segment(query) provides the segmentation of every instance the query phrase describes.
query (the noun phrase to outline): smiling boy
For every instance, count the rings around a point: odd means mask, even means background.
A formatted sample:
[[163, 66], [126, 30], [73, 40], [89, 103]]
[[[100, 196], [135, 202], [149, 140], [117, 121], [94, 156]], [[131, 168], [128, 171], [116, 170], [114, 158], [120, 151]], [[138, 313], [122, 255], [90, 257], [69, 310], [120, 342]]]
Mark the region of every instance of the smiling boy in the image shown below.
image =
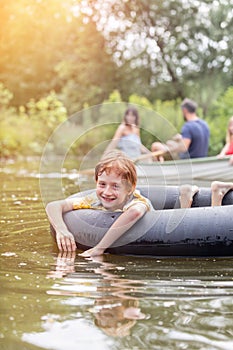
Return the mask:
[[46, 207], [46, 211], [50, 221], [54, 228], [56, 233], [56, 239], [59, 250], [72, 251], [76, 250], [76, 244], [73, 236], [64, 223], [62, 215], [68, 211], [82, 209], [94, 209], [112, 211], [122, 211], [122, 213], [112, 225], [98, 244], [94, 247], [84, 252], [80, 255], [84, 257], [90, 257], [100, 255], [114, 242], [128, 230], [148, 211], [153, 209], [152, 205], [148, 199], [144, 197], [136, 190], [137, 178], [136, 169], [133, 162], [121, 152], [112, 152], [104, 157], [97, 165], [95, 169], [96, 191], [82, 198], [70, 198], [49, 203]]

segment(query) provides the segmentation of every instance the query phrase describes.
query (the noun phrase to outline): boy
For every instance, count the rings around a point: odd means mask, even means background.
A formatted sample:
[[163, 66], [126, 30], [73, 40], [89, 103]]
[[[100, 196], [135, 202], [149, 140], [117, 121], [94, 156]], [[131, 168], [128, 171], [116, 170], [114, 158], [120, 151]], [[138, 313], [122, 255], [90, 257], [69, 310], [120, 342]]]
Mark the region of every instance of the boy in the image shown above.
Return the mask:
[[[121, 152], [112, 152], [98, 163], [95, 169], [96, 191], [82, 198], [70, 198], [49, 203], [46, 208], [47, 215], [56, 232], [56, 239], [59, 250], [72, 251], [76, 251], [76, 244], [73, 235], [68, 230], [63, 220], [62, 214], [68, 211], [87, 208], [114, 211], [122, 211], [122, 213], [109, 229], [105, 235], [95, 247], [84, 252], [80, 255], [84, 257], [90, 257], [102, 255], [105, 250], [128, 230], [149, 210], [154, 210], [150, 201], [135, 190], [137, 181], [137, 176], [135, 167], [133, 161], [128, 158]], [[221, 205], [223, 197], [229, 190], [233, 189], [233, 183], [227, 183], [214, 181], [211, 186], [212, 194], [212, 206]], [[187, 208], [191, 207], [193, 197], [198, 191], [198, 186], [182, 185], [180, 188], [180, 198], [181, 208]]]
[[46, 207], [46, 211], [50, 221], [56, 232], [56, 239], [59, 250], [70, 251], [74, 251], [76, 248], [75, 240], [71, 232], [69, 232], [62, 218], [62, 214], [68, 211], [87, 208], [114, 211], [122, 211], [122, 213], [109, 229], [105, 235], [96, 246], [84, 252], [80, 255], [84, 257], [91, 257], [103, 254], [106, 249], [129, 229], [148, 211], [154, 209], [149, 200], [141, 195], [138, 191], [135, 191], [137, 180], [137, 175], [135, 166], [133, 162], [121, 152], [111, 152], [102, 159], [97, 165], [95, 169], [96, 191], [82, 198], [70, 198], [63, 200], [51, 202]]

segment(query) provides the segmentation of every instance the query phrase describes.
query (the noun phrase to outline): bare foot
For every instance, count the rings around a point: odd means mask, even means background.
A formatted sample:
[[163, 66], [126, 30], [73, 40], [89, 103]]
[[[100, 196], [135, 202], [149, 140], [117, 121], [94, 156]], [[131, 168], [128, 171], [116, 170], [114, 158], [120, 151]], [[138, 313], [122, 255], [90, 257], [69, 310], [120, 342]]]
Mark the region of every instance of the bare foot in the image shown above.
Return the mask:
[[219, 206], [222, 204], [222, 200], [225, 195], [228, 191], [233, 190], [233, 182], [223, 182], [215, 181], [211, 183], [212, 198], [211, 205], [214, 206]]
[[188, 185], [181, 185], [179, 189], [180, 193], [180, 207], [183, 208], [190, 208], [192, 204], [193, 200], [193, 196], [199, 191], [199, 188], [198, 187], [194, 185], [195, 186], [190, 185], [186, 184]]
[[[167, 148], [166, 145], [160, 142], [154, 142], [151, 147], [151, 151], [152, 153], [160, 151], [163, 153], [166, 153], [167, 152]], [[162, 162], [164, 161], [164, 157], [161, 155], [154, 155], [152, 159], [154, 160], [152, 161], [157, 161]]]
[[159, 156], [159, 158], [158, 156], [159, 162], [163, 163], [164, 161], [164, 157], [163, 156]]

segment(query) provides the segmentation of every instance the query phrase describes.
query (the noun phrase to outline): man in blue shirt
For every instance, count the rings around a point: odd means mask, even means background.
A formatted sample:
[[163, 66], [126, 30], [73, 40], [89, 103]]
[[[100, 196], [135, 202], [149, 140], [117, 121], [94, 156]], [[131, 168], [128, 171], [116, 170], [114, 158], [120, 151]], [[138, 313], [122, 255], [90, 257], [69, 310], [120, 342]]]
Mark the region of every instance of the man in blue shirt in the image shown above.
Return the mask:
[[[179, 153], [179, 157], [182, 159], [189, 158], [194, 158], [205, 157], [208, 155], [209, 137], [210, 135], [209, 128], [206, 122], [198, 117], [196, 113], [197, 105], [194, 101], [186, 98], [182, 103], [181, 107], [185, 123], [182, 128], [181, 134], [175, 135], [174, 140], [169, 140], [164, 144], [157, 142], [153, 143], [151, 149], [153, 153], [159, 150], [166, 152], [174, 153], [175, 152]], [[160, 157], [159, 160], [163, 160]]]

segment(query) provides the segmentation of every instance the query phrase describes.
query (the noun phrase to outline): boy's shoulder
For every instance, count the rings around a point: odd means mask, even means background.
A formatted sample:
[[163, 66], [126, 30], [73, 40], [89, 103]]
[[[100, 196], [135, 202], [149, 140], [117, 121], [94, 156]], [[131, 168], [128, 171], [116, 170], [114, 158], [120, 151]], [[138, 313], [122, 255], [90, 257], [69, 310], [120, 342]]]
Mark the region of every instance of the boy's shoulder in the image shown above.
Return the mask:
[[128, 209], [133, 205], [137, 204], [138, 203], [142, 203], [146, 205], [148, 211], [153, 210], [155, 210], [154, 209], [149, 199], [143, 196], [137, 188], [133, 193], [133, 195], [130, 201], [124, 206], [123, 211], [127, 210]]
[[98, 198], [97, 199], [96, 191], [94, 190], [89, 193], [83, 196], [75, 197], [74, 198], [73, 205], [73, 209], [86, 209], [91, 208], [94, 203], [97, 202]]

